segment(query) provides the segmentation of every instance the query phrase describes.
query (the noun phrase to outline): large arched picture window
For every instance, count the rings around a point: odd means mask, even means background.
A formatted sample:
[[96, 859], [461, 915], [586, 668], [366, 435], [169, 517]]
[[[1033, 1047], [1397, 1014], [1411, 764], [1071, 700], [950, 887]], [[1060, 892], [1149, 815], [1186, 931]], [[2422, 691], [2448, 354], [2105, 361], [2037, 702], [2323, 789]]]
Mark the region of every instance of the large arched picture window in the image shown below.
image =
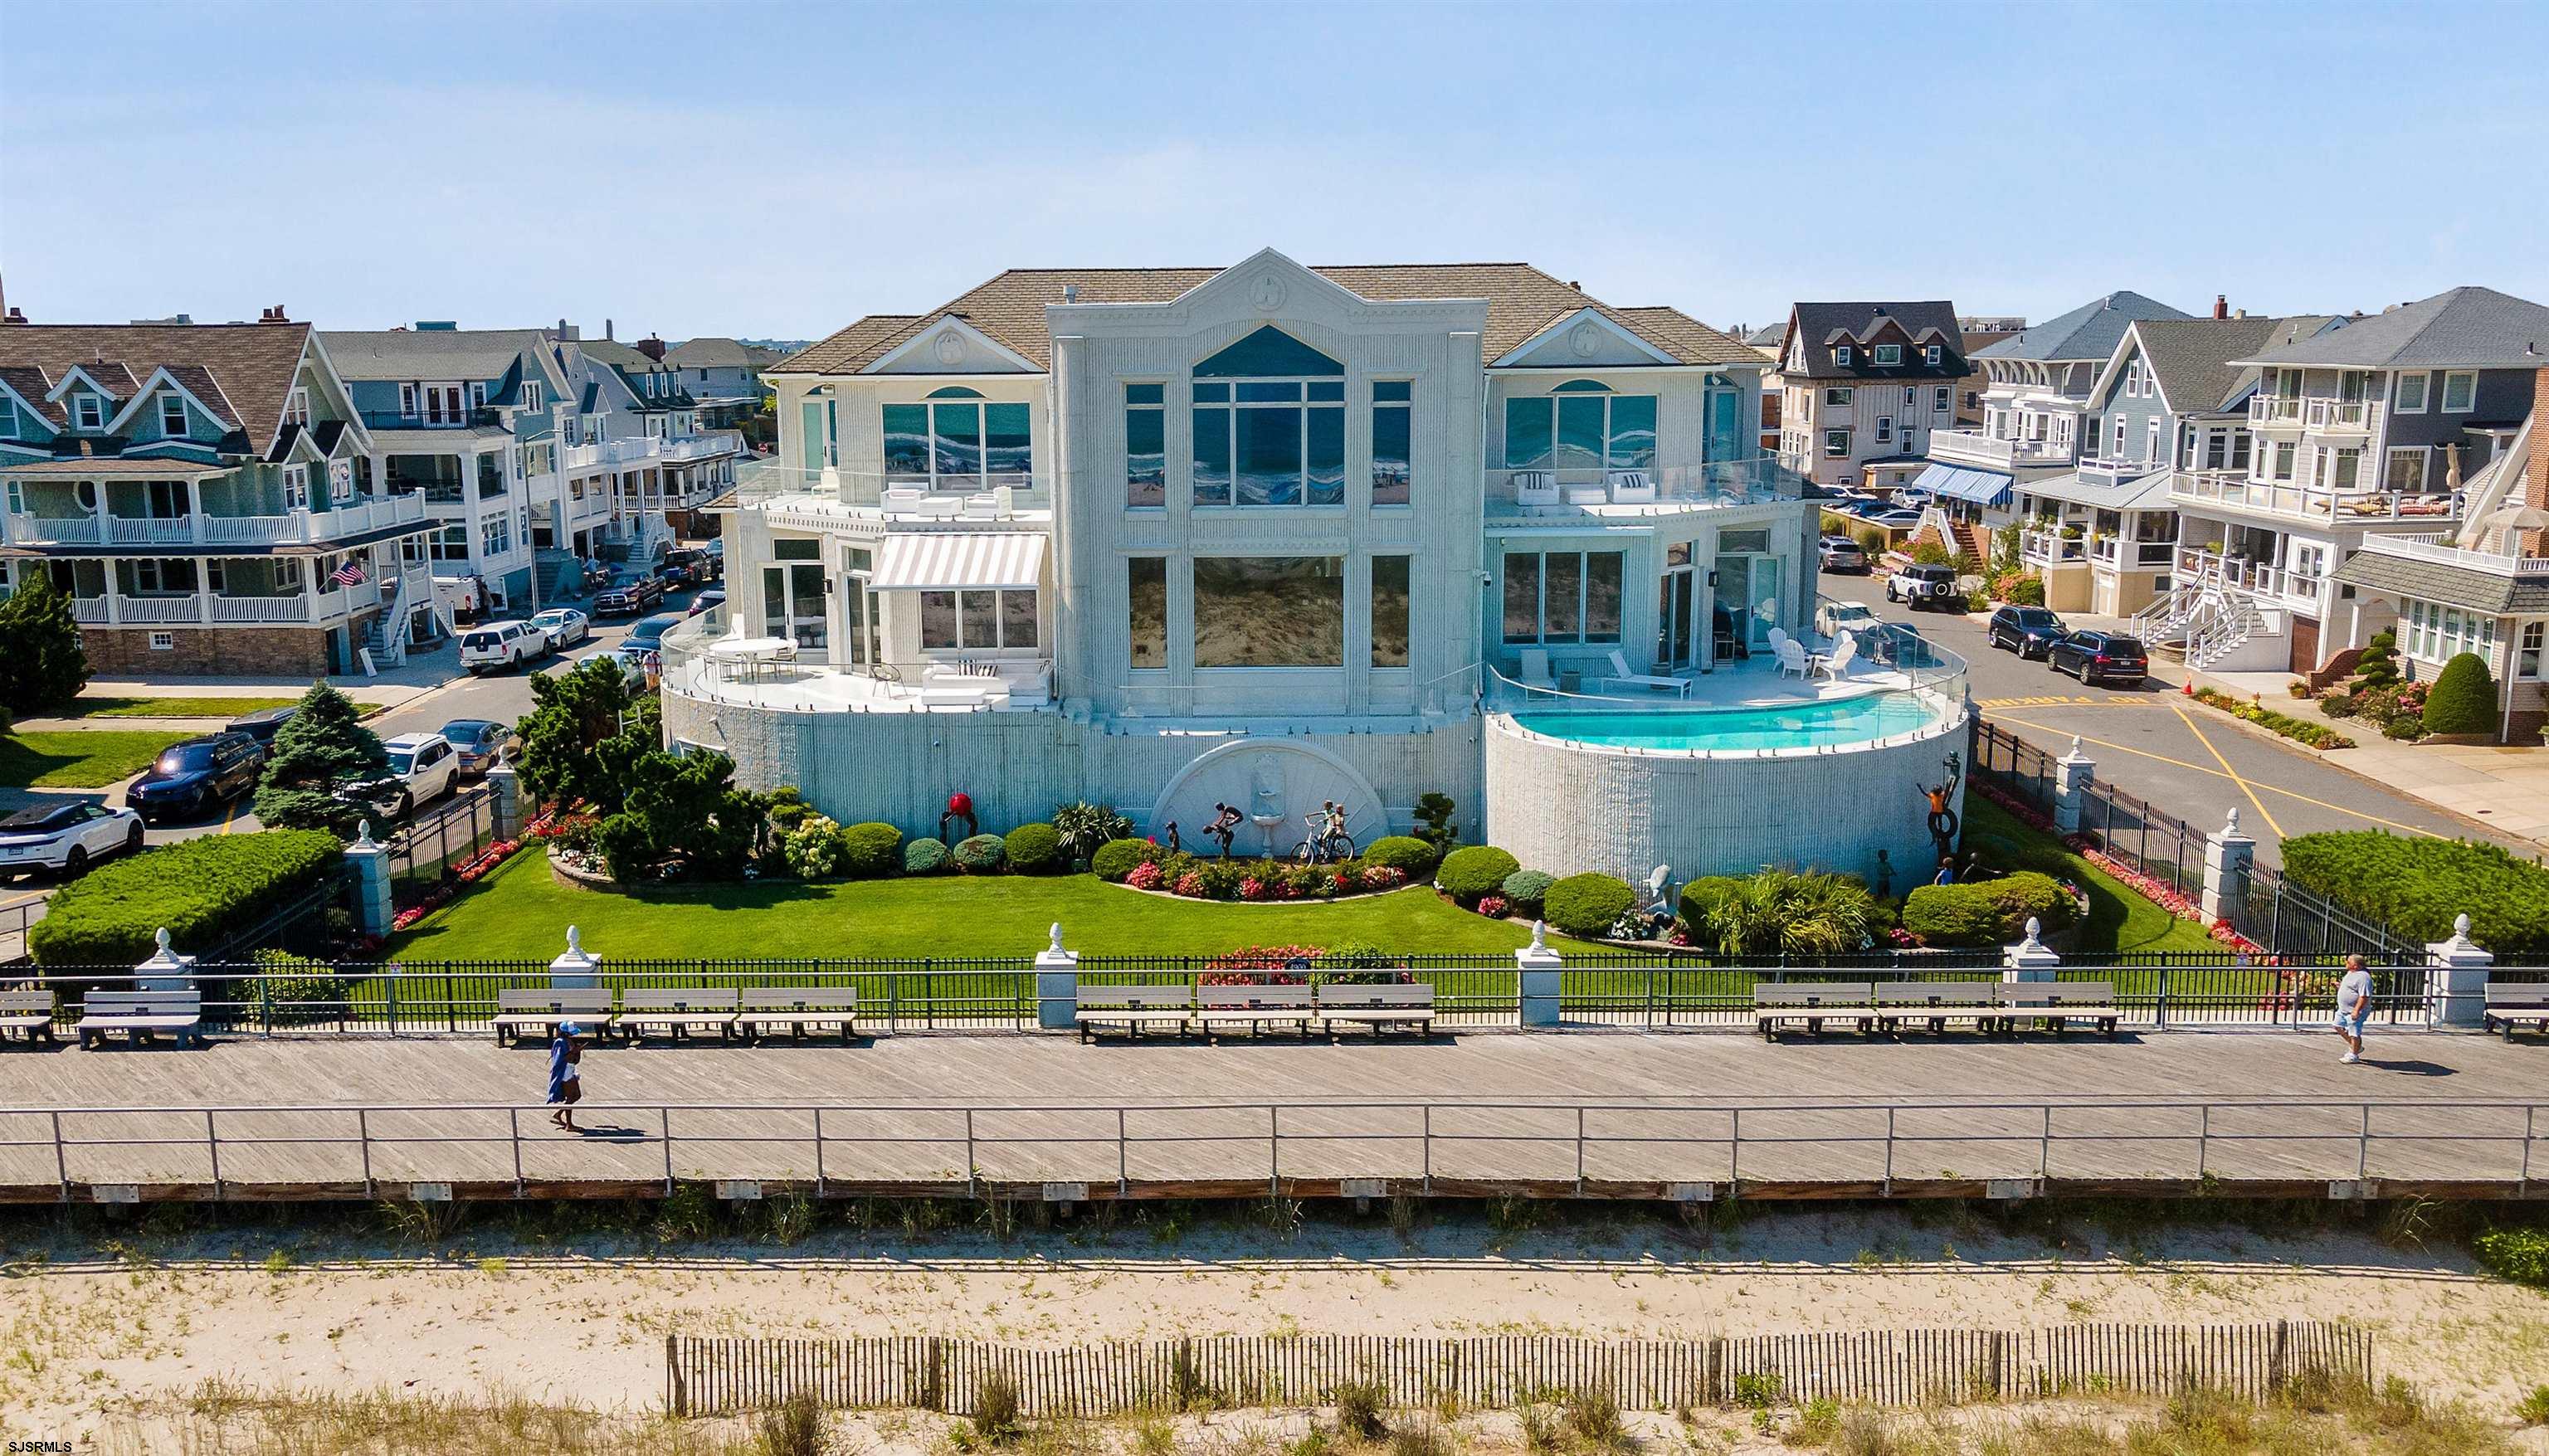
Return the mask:
[[1657, 401], [1653, 395], [1620, 395], [1598, 381], [1580, 379], [1558, 384], [1548, 396], [1507, 398], [1505, 413], [1505, 464], [1508, 469], [1613, 470], [1652, 469], [1656, 454]]
[[1283, 506], [1343, 504], [1344, 498], [1344, 370], [1342, 364], [1269, 324], [1197, 364], [1193, 371], [1193, 491], [1195, 505]]
[[1029, 408], [1025, 403], [989, 403], [978, 390], [951, 385], [932, 392], [919, 404], [890, 404], [883, 407], [884, 466], [888, 485], [914, 486], [935, 492], [970, 492], [995, 485], [1027, 486], [1032, 472]]

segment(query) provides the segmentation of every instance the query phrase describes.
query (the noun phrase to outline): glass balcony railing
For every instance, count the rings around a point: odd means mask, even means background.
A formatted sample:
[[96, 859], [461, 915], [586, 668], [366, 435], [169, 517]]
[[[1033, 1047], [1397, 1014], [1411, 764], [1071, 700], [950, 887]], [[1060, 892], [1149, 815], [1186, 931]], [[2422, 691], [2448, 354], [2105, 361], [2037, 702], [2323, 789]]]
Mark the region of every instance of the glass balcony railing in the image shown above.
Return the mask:
[[1771, 455], [1683, 467], [1666, 466], [1642, 470], [1600, 470], [1503, 469], [1487, 471], [1485, 486], [1486, 514], [1500, 520], [1639, 514], [1770, 503], [1802, 499], [1805, 479]]

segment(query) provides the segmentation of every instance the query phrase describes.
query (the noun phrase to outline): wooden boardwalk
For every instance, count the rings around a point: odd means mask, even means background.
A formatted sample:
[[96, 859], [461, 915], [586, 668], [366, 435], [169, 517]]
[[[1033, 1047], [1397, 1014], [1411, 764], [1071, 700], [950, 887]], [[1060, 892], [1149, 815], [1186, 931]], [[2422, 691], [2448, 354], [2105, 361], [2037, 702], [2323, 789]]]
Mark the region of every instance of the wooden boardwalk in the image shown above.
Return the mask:
[[541, 1108], [546, 1054], [458, 1039], [219, 1041], [207, 1049], [0, 1051], [0, 1200], [415, 1196], [610, 1196], [661, 1192], [670, 1180], [751, 1180], [763, 1191], [1067, 1198], [1513, 1193], [1623, 1198], [2011, 1196], [2078, 1192], [2531, 1197], [2549, 1175], [2549, 1049], [2455, 1034], [2376, 1037], [2368, 1066], [2338, 1066], [2331, 1035], [2165, 1034], [2121, 1042], [1950, 1039], [1767, 1046], [1746, 1038], [1482, 1035], [1421, 1044], [1082, 1044], [1052, 1036], [906, 1036], [851, 1046], [602, 1047], [586, 1055], [585, 1133], [552, 1130]]

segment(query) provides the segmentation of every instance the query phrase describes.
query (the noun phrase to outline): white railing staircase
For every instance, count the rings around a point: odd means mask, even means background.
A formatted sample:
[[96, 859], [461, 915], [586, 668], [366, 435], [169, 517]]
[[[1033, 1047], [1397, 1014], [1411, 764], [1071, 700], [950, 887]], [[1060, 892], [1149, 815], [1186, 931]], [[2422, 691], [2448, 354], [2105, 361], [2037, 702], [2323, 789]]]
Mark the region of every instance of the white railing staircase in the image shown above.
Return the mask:
[[2199, 670], [2214, 667], [2258, 636], [2280, 637], [2284, 631], [2281, 610], [2260, 608], [2250, 593], [2210, 582], [2178, 587], [2140, 610], [2132, 618], [2135, 633], [2147, 646], [2181, 646], [2186, 664]]

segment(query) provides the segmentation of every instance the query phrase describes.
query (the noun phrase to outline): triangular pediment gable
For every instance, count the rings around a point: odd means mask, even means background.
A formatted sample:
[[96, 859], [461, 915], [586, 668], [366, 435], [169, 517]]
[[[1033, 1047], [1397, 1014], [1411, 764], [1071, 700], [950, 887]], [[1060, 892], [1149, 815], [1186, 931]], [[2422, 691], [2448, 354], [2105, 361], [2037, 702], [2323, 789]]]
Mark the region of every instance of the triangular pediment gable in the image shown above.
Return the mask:
[[1195, 378], [1240, 378], [1343, 377], [1343, 364], [1270, 323], [1257, 329], [1194, 365], [1192, 372]]
[[914, 330], [912, 335], [860, 371], [865, 374], [911, 374], [915, 375], [1044, 373], [1044, 369], [956, 314], [946, 314]]
[[1493, 368], [1595, 368], [1607, 366], [1674, 365], [1680, 362], [1594, 308], [1583, 308], [1561, 314], [1538, 332], [1489, 366]]

